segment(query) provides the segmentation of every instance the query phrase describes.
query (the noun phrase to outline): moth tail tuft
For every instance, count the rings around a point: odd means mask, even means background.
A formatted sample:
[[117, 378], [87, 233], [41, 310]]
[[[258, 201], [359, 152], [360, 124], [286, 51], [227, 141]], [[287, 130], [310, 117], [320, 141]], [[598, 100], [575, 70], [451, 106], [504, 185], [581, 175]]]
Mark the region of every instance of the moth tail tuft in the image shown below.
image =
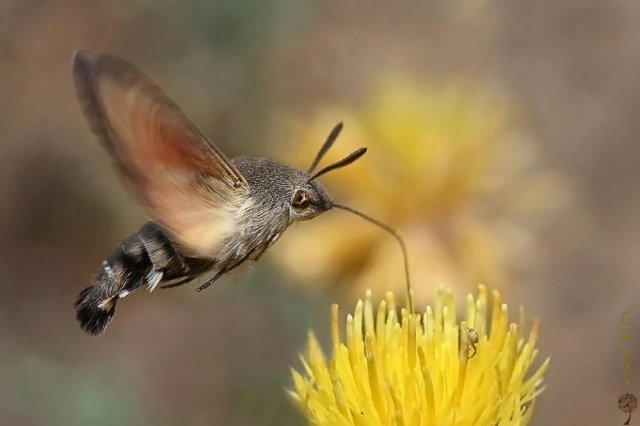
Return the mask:
[[92, 335], [98, 335], [102, 334], [115, 313], [115, 307], [118, 297], [112, 297], [105, 300], [95, 286], [90, 286], [81, 291], [75, 304], [76, 313], [76, 317], [79, 322], [82, 329]]

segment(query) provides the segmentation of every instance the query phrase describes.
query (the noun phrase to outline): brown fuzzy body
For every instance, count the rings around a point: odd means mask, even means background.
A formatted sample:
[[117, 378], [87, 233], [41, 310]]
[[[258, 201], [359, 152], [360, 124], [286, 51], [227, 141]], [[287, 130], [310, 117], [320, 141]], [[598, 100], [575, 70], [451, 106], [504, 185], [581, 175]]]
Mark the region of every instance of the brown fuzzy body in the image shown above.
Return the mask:
[[90, 286], [81, 292], [75, 304], [77, 317], [82, 328], [90, 334], [101, 334], [114, 314], [117, 301], [144, 285], [151, 291], [158, 286], [169, 287], [185, 284], [209, 273], [212, 277], [197, 290], [207, 287], [222, 275], [249, 260], [256, 260], [275, 242], [293, 221], [309, 220], [332, 208], [332, 201], [322, 186], [314, 179], [326, 172], [353, 162], [365, 152], [364, 148], [312, 175], [313, 170], [340, 132], [341, 124], [335, 127], [307, 173], [267, 159], [239, 158], [231, 161], [204, 135], [160, 86], [135, 66], [115, 56], [79, 51], [75, 56], [73, 66], [74, 83], [85, 115], [91, 127], [115, 160], [121, 172], [132, 184], [153, 220], [123, 241], [107, 258]]
[[128, 237], [107, 257], [92, 284], [81, 292], [75, 305], [78, 319], [83, 329], [91, 334], [101, 334], [113, 316], [117, 301], [144, 285], [151, 291], [157, 287], [172, 287], [187, 283], [207, 273], [214, 273], [213, 277], [198, 289], [205, 288], [221, 276], [248, 260], [257, 260], [281, 235], [292, 221], [290, 199], [295, 189], [306, 185], [318, 195], [318, 213], [331, 207], [331, 199], [317, 182], [304, 183], [309, 178], [308, 174], [267, 159], [239, 158], [232, 161], [248, 181], [250, 189], [249, 197], [235, 214], [234, 223], [229, 226], [235, 231], [223, 239], [210, 258], [192, 257], [186, 254], [186, 250], [171, 239], [165, 229], [157, 222], [148, 222], [132, 235]]

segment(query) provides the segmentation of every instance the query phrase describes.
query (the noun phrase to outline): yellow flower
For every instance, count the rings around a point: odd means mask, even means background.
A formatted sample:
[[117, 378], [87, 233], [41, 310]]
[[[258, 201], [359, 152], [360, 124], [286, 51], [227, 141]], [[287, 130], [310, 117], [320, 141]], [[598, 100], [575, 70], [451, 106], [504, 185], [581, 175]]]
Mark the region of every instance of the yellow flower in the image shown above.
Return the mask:
[[493, 307], [489, 312], [486, 288], [480, 285], [477, 297], [467, 296], [465, 318], [458, 324], [452, 291], [448, 289], [440, 289], [434, 309], [429, 305], [423, 315], [411, 314], [405, 309], [397, 310], [393, 294], [389, 292], [375, 312], [369, 290], [364, 301], [357, 302], [354, 315], [347, 315], [346, 342], [340, 339], [337, 304], [332, 307], [333, 356], [328, 362], [312, 332], [309, 337], [308, 354], [302, 357], [303, 373], [292, 370], [294, 387], [289, 393], [312, 425], [476, 425], [526, 425], [530, 420], [536, 398], [542, 390], [543, 375], [549, 364], [548, 358], [534, 373], [530, 371], [538, 351], [535, 347], [539, 323], [534, 322], [528, 337], [524, 337], [524, 311], [520, 309], [519, 322], [509, 324], [508, 310], [497, 291], [493, 292]]
[[[329, 131], [337, 121], [344, 121], [345, 129], [322, 163], [328, 164], [363, 146], [369, 147], [369, 153], [355, 164], [322, 177], [322, 181], [337, 202], [359, 209], [394, 227], [404, 236], [411, 259], [412, 275], [427, 288], [436, 288], [441, 282], [454, 282], [462, 287], [488, 281], [500, 288], [508, 279], [507, 271], [520, 247], [525, 247], [536, 227], [544, 224], [547, 211], [559, 203], [558, 186], [554, 179], [528, 170], [533, 157], [529, 140], [517, 131], [513, 116], [513, 106], [503, 97], [471, 82], [454, 81], [436, 85], [418, 84], [398, 77], [378, 84], [360, 106], [349, 108], [326, 107], [312, 116], [288, 117], [282, 121], [287, 128], [277, 133], [291, 135], [291, 143], [285, 150], [291, 157], [288, 162], [304, 168], [311, 160]], [[402, 263], [396, 243], [389, 236], [349, 215], [336, 211], [324, 215], [297, 232], [292, 232], [272, 249], [276, 260], [311, 283], [325, 282], [360, 294], [366, 288], [377, 283], [398, 282], [394, 279], [402, 272]]]

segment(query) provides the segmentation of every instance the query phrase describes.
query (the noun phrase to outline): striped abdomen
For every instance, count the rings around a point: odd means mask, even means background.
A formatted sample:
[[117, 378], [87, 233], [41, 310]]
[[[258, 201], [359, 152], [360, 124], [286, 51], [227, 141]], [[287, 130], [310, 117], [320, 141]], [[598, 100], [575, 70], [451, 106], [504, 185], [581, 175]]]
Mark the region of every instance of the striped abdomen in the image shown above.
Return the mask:
[[140, 286], [145, 285], [150, 292], [160, 283], [174, 283], [187, 282], [213, 267], [213, 261], [186, 257], [180, 254], [169, 239], [160, 225], [154, 222], [148, 222], [136, 232], [124, 240], [119, 247], [115, 249], [103, 263], [102, 269], [95, 278], [91, 286], [81, 292], [75, 304], [76, 316], [84, 330], [91, 334], [97, 335], [103, 332], [114, 313], [117, 300], [136, 290]]

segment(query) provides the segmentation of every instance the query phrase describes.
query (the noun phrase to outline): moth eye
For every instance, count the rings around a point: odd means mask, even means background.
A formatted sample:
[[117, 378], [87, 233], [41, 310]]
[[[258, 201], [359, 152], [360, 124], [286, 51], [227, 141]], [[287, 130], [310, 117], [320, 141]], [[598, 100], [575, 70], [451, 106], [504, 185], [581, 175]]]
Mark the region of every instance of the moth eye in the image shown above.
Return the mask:
[[309, 200], [305, 191], [301, 190], [297, 190], [294, 194], [292, 201], [292, 205], [293, 207], [298, 209], [302, 209], [306, 208], [309, 204]]

